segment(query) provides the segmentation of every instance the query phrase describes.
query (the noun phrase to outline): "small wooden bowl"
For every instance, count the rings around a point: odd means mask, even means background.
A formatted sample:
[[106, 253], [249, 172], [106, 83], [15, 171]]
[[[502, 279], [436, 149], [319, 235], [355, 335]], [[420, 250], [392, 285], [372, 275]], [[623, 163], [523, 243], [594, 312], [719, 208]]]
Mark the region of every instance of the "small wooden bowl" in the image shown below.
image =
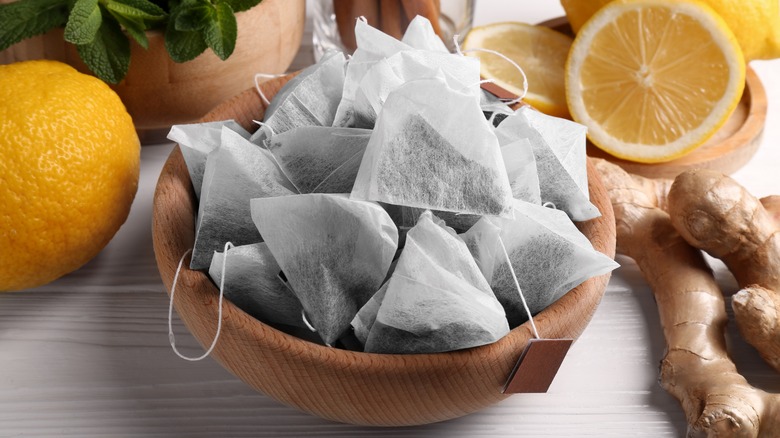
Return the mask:
[[[257, 73], [279, 74], [285, 72], [296, 55], [303, 34], [305, 21], [305, 0], [265, 0], [253, 8], [236, 14], [238, 34], [234, 53], [223, 62], [210, 50], [185, 63], [174, 63], [165, 49], [163, 32], [154, 30], [146, 32], [150, 48], [144, 49], [131, 40], [131, 61], [127, 76], [119, 84], [111, 85], [123, 101], [137, 129], [143, 131], [166, 129], [173, 124], [191, 123], [202, 117], [218, 104], [244, 90], [246, 82]], [[92, 74], [81, 60], [74, 45], [65, 42], [62, 27], [42, 35], [22, 41], [0, 52], [0, 64], [33, 59], [51, 59], [67, 63], [83, 73]], [[0, 0], [1, 4], [16, 0]]]
[[[212, 355], [223, 366], [252, 387], [285, 404], [327, 419], [353, 424], [393, 426], [426, 424], [462, 416], [491, 405], [507, 397], [501, 390], [521, 352], [532, 335], [528, 323], [519, 326], [498, 342], [477, 348], [439, 354], [395, 355], [360, 353], [321, 346], [281, 332], [249, 316], [227, 300], [224, 304], [222, 332]], [[186, 167], [178, 146], [171, 154], [161, 173], [154, 196], [153, 227], [154, 248], [160, 273], [169, 292], [180, 257], [193, 246], [197, 203]], [[558, 301], [533, 318], [539, 331], [545, 338], [577, 338], [587, 325], [602, 297], [609, 278], [609, 274], [590, 279], [566, 294]], [[180, 317], [202, 345], [209, 345], [216, 332], [218, 291], [205, 273], [183, 268], [179, 276], [174, 304]], [[598, 250], [614, 258], [615, 244], [615, 222], [610, 200], [595, 169], [588, 164], [590, 198], [603, 214], [600, 218], [577, 224]], [[209, 113], [203, 121], [234, 119], [250, 131], [257, 127], [251, 121], [262, 119], [265, 107], [253, 88], [222, 104]], [[273, 96], [290, 77], [286, 76], [264, 83], [262, 87], [266, 96]]]

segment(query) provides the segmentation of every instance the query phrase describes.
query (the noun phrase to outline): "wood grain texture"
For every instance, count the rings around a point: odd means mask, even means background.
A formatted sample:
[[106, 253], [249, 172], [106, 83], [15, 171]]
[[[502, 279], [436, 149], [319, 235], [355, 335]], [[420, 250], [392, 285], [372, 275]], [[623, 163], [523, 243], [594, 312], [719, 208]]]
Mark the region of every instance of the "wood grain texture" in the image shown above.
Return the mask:
[[[281, 332], [254, 319], [228, 302], [223, 311], [223, 329], [213, 355], [222, 365], [251, 386], [283, 403], [324, 418], [354, 424], [397, 426], [431, 423], [461, 416], [486, 407], [507, 397], [501, 390], [526, 342], [532, 337], [528, 323], [513, 330], [502, 340], [487, 346], [442, 354], [396, 355], [369, 354], [335, 349], [314, 344]], [[177, 147], [171, 155], [162, 171], [154, 197], [153, 234], [155, 253], [163, 281], [169, 291], [179, 258], [193, 245], [196, 202], [182, 154]], [[609, 274], [588, 280], [535, 317], [537, 328], [544, 338], [577, 338], [589, 321], [603, 295]], [[175, 305], [179, 315], [196, 338], [204, 345], [209, 345], [216, 329], [218, 291], [205, 273], [183, 269], [179, 277]], [[614, 258], [615, 240], [614, 218], [607, 194], [595, 170], [589, 165], [589, 185], [592, 201], [604, 214], [599, 218], [579, 224], [581, 230], [598, 250]], [[205, 120], [235, 119], [250, 131], [255, 129], [252, 119], [262, 119], [264, 107], [255, 89], [250, 89], [213, 110]], [[289, 78], [283, 77], [262, 84], [266, 96], [271, 97]]]
[[[149, 47], [146, 51], [134, 41], [131, 42], [131, 64], [126, 78], [118, 84], [111, 86], [119, 95], [132, 117], [137, 129], [146, 130], [168, 127], [173, 124], [193, 122], [203, 116], [216, 105], [242, 91], [252, 80], [255, 73], [280, 74], [285, 72], [295, 56], [300, 45], [305, 23], [305, 0], [264, 0], [260, 5], [236, 15], [238, 34], [234, 53], [223, 62], [210, 49], [187, 63], [175, 63], [170, 59], [164, 46], [164, 34], [159, 31], [148, 31]], [[33, 59], [52, 59], [68, 63], [84, 73], [90, 73], [79, 57], [74, 46], [63, 41], [63, 31], [60, 27], [46, 34], [23, 41], [0, 52], [0, 64]], [[0, 0], [2, 4], [10, 0]]]

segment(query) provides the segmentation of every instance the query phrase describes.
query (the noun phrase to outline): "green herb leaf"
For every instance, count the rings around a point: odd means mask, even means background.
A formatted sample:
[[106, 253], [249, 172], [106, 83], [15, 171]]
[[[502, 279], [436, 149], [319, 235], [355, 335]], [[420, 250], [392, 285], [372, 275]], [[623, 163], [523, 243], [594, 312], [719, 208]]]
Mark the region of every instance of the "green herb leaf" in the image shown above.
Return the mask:
[[197, 31], [202, 30], [208, 27], [212, 21], [216, 19], [216, 10], [214, 6], [208, 3], [190, 7], [183, 7], [179, 14], [177, 16], [175, 22], [176, 29], [180, 31]]
[[112, 11], [108, 11], [124, 29], [126, 33], [130, 35], [139, 45], [145, 49], [148, 49], [148, 39], [145, 32], [148, 27], [142, 19], [127, 17], [118, 14]]
[[220, 59], [225, 60], [231, 55], [235, 47], [237, 36], [237, 25], [235, 16], [232, 9], [227, 3], [221, 2], [216, 4], [216, 16], [205, 29], [204, 36], [206, 43]]
[[74, 44], [86, 44], [91, 42], [95, 39], [102, 22], [102, 14], [97, 0], [76, 0], [72, 9], [67, 23], [65, 27], [64, 36], [65, 40]]
[[94, 39], [90, 43], [77, 45], [77, 49], [81, 58], [93, 73], [106, 82], [116, 84], [124, 78], [129, 68], [130, 60], [130, 45], [129, 41], [122, 31], [118, 23], [106, 16]]
[[[160, 22], [166, 18], [166, 14], [164, 10], [157, 5], [147, 0], [107, 0], [105, 4], [106, 9], [112, 13], [115, 17], [118, 15], [130, 19], [137, 19], [149, 24]], [[145, 27], [147, 30], [150, 26]]]
[[172, 60], [179, 63], [188, 61], [193, 59], [205, 51], [208, 47], [202, 35], [199, 31], [181, 31], [176, 29], [175, 23], [181, 9], [185, 5], [180, 5], [172, 11], [165, 32], [165, 46]]
[[241, 12], [249, 9], [257, 5], [263, 1], [261, 0], [223, 0], [230, 6], [234, 12]]
[[26, 0], [13, 2], [8, 4], [0, 4], [0, 50], [3, 50], [25, 39], [42, 34], [56, 27], [62, 26], [67, 22], [68, 16], [67, 6], [60, 0]]

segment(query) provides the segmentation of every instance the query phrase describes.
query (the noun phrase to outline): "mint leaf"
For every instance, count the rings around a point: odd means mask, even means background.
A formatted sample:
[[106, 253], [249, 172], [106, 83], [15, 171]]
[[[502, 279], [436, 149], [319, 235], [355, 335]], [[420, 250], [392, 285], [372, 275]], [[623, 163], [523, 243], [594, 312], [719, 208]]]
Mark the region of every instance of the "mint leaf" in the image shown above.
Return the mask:
[[216, 16], [216, 10], [214, 6], [208, 3], [190, 7], [183, 7], [179, 14], [177, 16], [175, 22], [175, 28], [180, 31], [195, 31], [202, 30], [209, 26]]
[[102, 15], [98, 4], [98, 0], [76, 0], [71, 10], [69, 18], [65, 27], [64, 36], [65, 40], [74, 44], [86, 44], [93, 41], [102, 23]]
[[[165, 19], [166, 15], [165, 11], [157, 5], [146, 0], [106, 0], [105, 5], [106, 9], [111, 12], [113, 16], [121, 16], [130, 19], [136, 19], [140, 20], [144, 23], [154, 23], [159, 22]], [[147, 29], [151, 26], [144, 26]]]
[[90, 43], [77, 45], [77, 49], [81, 58], [93, 73], [105, 82], [116, 84], [124, 78], [129, 68], [130, 60], [130, 43], [117, 22], [110, 19], [104, 19], [94, 39]]
[[250, 9], [255, 6], [261, 3], [263, 0], [224, 0], [224, 3], [227, 3], [235, 13], [244, 11]]
[[62, 0], [27, 0], [4, 4], [0, 4], [0, 50], [3, 50], [25, 39], [42, 34], [56, 27], [62, 26], [67, 22], [68, 14], [66, 2]]
[[235, 47], [237, 36], [237, 25], [235, 16], [232, 9], [227, 3], [220, 2], [215, 5], [216, 9], [216, 15], [205, 29], [204, 38], [207, 44], [221, 60], [225, 60], [231, 55]]
[[175, 23], [181, 9], [176, 7], [171, 13], [165, 32], [165, 46], [172, 60], [179, 63], [188, 61], [193, 59], [205, 51], [208, 47], [203, 37], [199, 31], [181, 31], [176, 29]]
[[257, 5], [263, 1], [261, 0], [224, 0], [231, 7], [234, 12], [241, 12], [249, 9]]
[[128, 17], [118, 14], [112, 11], [108, 11], [122, 27], [139, 45], [145, 49], [148, 49], [148, 40], [145, 31], [148, 27], [142, 19]]

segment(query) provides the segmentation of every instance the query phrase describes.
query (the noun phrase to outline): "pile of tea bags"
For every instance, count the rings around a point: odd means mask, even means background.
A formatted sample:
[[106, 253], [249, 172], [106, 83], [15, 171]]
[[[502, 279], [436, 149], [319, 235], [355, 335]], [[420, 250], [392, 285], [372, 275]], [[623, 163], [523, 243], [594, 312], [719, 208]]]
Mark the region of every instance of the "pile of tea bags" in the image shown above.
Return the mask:
[[[426, 18], [416, 17], [400, 42], [358, 19], [356, 26], [357, 49], [350, 59], [332, 52], [288, 82], [273, 99], [253, 135], [231, 121], [174, 126], [168, 137], [180, 144], [199, 205], [191, 269], [207, 269], [216, 284], [224, 279], [224, 296], [251, 315], [283, 330], [312, 329], [324, 344], [376, 353], [434, 353], [468, 348], [493, 343], [530, 318], [522, 299], [534, 315], [589, 277], [606, 273], [618, 266], [608, 257], [596, 251], [571, 221], [590, 220], [600, 214], [588, 199], [584, 127], [525, 108], [515, 111], [480, 88], [479, 60], [447, 52]], [[224, 254], [219, 252], [228, 241], [235, 245]]]

